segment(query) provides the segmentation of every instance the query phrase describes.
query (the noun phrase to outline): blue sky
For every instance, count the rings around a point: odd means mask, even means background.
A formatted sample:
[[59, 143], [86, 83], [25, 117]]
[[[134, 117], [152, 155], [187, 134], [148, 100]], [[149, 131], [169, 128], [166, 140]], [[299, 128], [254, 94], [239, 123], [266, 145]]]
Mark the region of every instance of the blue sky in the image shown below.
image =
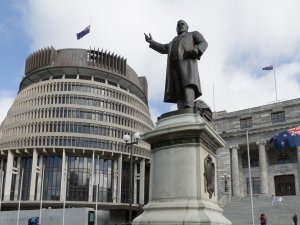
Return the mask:
[[[179, 19], [184, 19], [189, 25], [189, 31], [196, 30], [200, 31], [208, 42], [208, 48], [199, 62], [199, 71], [203, 94], [201, 98], [207, 102], [213, 110], [219, 111], [223, 110], [232, 111], [262, 105], [275, 101], [274, 76], [273, 71], [263, 71], [262, 68], [275, 62], [278, 100], [299, 98], [300, 53], [300, 0], [253, 0], [249, 1], [231, 0], [191, 0], [186, 2], [177, 0], [170, 1], [164, 0], [145, 1], [141, 0], [87, 0], [83, 1], [75, 0], [9, 0], [0, 2], [0, 102], [0, 122], [3, 120], [17, 93], [19, 84], [24, 71], [24, 63], [27, 56], [34, 51], [44, 47], [52, 46], [57, 49], [64, 48], [83, 48], [88, 49], [92, 47], [109, 50], [127, 58], [127, 63], [136, 71], [138, 75], [147, 77], [149, 86], [149, 104], [153, 119], [165, 112], [177, 108], [172, 104], [162, 103], [163, 97], [166, 62], [166, 56], [149, 49], [142, 33], [151, 33], [154, 40], [167, 44], [176, 34], [176, 24]], [[84, 28], [91, 23], [91, 33], [77, 42], [75, 34]]]
[[0, 76], [0, 122], [4, 118], [18, 90], [18, 86], [23, 72], [24, 64], [24, 59], [27, 55], [30, 50], [29, 45], [29, 40], [25, 34], [24, 36], [24, 26], [23, 26], [21, 9], [18, 5], [18, 1], [0, 1], [0, 45], [1, 50], [0, 53], [0, 63], [1, 67]]

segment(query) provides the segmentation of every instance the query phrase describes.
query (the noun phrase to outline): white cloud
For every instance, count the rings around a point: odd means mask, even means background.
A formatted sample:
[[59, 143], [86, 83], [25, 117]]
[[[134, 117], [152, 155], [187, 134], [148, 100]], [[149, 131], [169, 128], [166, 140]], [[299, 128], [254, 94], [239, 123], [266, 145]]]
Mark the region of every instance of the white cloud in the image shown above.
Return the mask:
[[[163, 43], [168, 43], [176, 34], [176, 22], [181, 18], [188, 22], [190, 30], [199, 30], [210, 44], [199, 63], [199, 70], [203, 94], [202, 98], [213, 108], [213, 84], [215, 99], [215, 109], [231, 111], [265, 104], [275, 100], [274, 81], [273, 71], [261, 71], [262, 67], [270, 65], [275, 60], [278, 95], [278, 99], [290, 99], [299, 97], [299, 81], [298, 77], [300, 72], [299, 60], [300, 40], [300, 15], [297, 10], [300, 6], [300, 2], [296, 0], [285, 1], [275, 0], [264, 0], [241, 1], [235, 0], [217, 1], [192, 0], [187, 2], [155, 0], [150, 1], [130, 0], [112, 0], [108, 1], [100, 0], [77, 1], [71, 0], [29, 0], [24, 16], [24, 26], [28, 27], [28, 34], [32, 40], [32, 51], [51, 45], [57, 49], [62, 48], [83, 48], [98, 47], [110, 50], [127, 58], [129, 65], [141, 76], [147, 76], [149, 87], [149, 102], [155, 102], [156, 107], [150, 110], [156, 115], [163, 113], [163, 107], [157, 107], [163, 100], [166, 59], [166, 55], [161, 55], [148, 48], [143, 33], [151, 33], [154, 39]], [[78, 42], [74, 35], [89, 24], [91, 18], [91, 33]]]
[[12, 105], [15, 97], [11, 92], [4, 91], [0, 91], [0, 97], [1, 95], [0, 102], [0, 126], [6, 116], [9, 109]]

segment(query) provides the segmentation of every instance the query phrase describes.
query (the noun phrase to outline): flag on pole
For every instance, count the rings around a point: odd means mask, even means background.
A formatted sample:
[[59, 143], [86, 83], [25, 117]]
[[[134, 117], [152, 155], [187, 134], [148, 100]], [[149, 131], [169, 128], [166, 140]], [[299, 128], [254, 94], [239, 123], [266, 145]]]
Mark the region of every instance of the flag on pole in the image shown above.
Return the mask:
[[80, 39], [90, 32], [90, 25], [88, 26], [83, 30], [80, 32], [76, 34], [77, 38], [78, 41]]
[[293, 128], [275, 135], [271, 138], [270, 142], [274, 144], [275, 148], [279, 150], [283, 150], [286, 148], [292, 147], [296, 147], [300, 146], [300, 126]]
[[263, 70], [273, 70], [273, 65], [268, 66], [261, 69]]

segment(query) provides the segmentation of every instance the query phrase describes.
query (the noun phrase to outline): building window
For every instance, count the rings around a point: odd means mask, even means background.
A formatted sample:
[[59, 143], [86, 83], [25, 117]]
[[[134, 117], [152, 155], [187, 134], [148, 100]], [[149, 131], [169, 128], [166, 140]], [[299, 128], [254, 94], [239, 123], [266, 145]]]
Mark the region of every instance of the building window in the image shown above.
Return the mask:
[[[30, 195], [30, 184], [31, 178], [32, 162], [32, 158], [30, 157], [22, 157], [21, 160], [21, 166], [22, 170], [20, 170], [20, 177], [19, 175], [20, 183], [19, 183], [21, 186], [22, 174], [23, 173], [22, 195], [21, 199], [24, 200], [29, 200]], [[20, 189], [20, 186], [19, 187]]]
[[43, 188], [43, 200], [59, 200], [61, 192], [60, 193], [61, 185], [61, 181], [62, 161], [62, 157], [58, 156], [44, 156], [43, 158], [44, 174], [43, 183], [44, 181]]
[[129, 201], [129, 191], [130, 173], [130, 163], [126, 162], [123, 162], [122, 164], [122, 168], [121, 191], [121, 202], [124, 203], [128, 203]]
[[[250, 158], [250, 166], [253, 167], [259, 167], [259, 158], [256, 156], [252, 157], [254, 158]], [[248, 168], [248, 157], [246, 153], [244, 155], [243, 153], [242, 160], [242, 164], [243, 168]]]
[[[258, 177], [252, 177], [252, 193], [255, 194], [259, 194], [260, 192], [260, 178]], [[250, 189], [249, 178], [246, 178], [247, 190], [247, 194], [250, 194]]]
[[240, 119], [240, 128], [243, 129], [248, 128], [252, 128], [252, 118], [250, 117], [248, 118], [246, 118]]
[[290, 158], [288, 154], [286, 153], [282, 153], [278, 155], [277, 160], [277, 164], [285, 164], [290, 163]]
[[91, 80], [91, 76], [81, 75], [80, 74], [79, 79], [86, 80]]
[[279, 112], [271, 113], [271, 118], [272, 124], [283, 122], [287, 121], [286, 120], [285, 117], [285, 113], [286, 112], [283, 111]]
[[67, 172], [68, 170], [67, 185], [67, 200], [70, 201], [88, 201], [89, 191], [89, 185], [91, 177], [91, 170], [92, 158], [85, 157], [79, 156], [68, 156], [68, 167]]
[[17, 198], [18, 195], [15, 193], [16, 184], [17, 180], [16, 178], [16, 174], [12, 174], [11, 183], [10, 200], [18, 199]]
[[62, 75], [56, 75], [58, 76], [53, 76], [52, 79], [62, 79]]
[[65, 79], [77, 79], [77, 75], [65, 75]]
[[[112, 202], [112, 197], [113, 177], [113, 170], [114, 172], [113, 164], [113, 160], [105, 159], [101, 159], [97, 158], [99, 159], [95, 159], [94, 168], [94, 176], [95, 174], [93, 189], [93, 201], [97, 200], [96, 199], [96, 195], [98, 197], [97, 202]], [[98, 194], [95, 193], [98, 191]]]
[[94, 77], [94, 81], [98, 82], [105, 83], [105, 80], [97, 77]]
[[250, 158], [250, 163], [251, 167], [259, 167], [259, 159], [257, 158], [252, 158], [251, 160]]

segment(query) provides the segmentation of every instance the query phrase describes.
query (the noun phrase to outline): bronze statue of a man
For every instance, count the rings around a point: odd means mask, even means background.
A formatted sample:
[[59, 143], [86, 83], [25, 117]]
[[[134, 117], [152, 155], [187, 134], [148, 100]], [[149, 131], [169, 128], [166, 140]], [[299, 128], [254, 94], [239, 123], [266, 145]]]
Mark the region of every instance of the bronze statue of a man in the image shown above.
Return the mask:
[[162, 54], [168, 54], [165, 89], [164, 102], [177, 103], [178, 109], [187, 108], [192, 108], [194, 105], [194, 100], [202, 95], [198, 70], [197, 62], [201, 57], [208, 45], [206, 41], [198, 31], [188, 32], [188, 26], [186, 22], [180, 19], [177, 24], [177, 35], [169, 44], [162, 44], [153, 40], [151, 34], [145, 34], [145, 40], [150, 44], [149, 47]]

